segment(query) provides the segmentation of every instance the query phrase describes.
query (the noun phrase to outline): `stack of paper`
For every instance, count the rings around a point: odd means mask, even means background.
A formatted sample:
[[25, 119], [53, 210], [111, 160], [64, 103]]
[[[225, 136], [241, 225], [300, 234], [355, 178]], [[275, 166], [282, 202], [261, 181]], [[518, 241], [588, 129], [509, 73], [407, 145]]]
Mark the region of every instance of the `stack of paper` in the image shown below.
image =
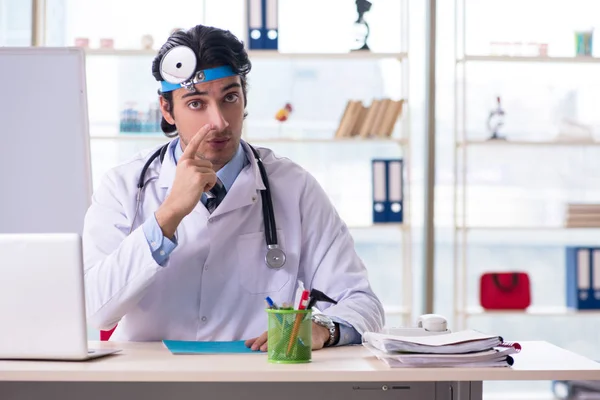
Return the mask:
[[422, 336], [415, 337], [389, 335], [380, 333], [368, 332], [363, 335], [363, 345], [371, 351], [381, 360], [391, 367], [504, 367], [511, 366], [515, 360], [509, 355], [518, 352], [517, 348], [510, 346], [506, 348], [501, 337], [487, 335], [471, 330], [467, 330], [442, 335]]

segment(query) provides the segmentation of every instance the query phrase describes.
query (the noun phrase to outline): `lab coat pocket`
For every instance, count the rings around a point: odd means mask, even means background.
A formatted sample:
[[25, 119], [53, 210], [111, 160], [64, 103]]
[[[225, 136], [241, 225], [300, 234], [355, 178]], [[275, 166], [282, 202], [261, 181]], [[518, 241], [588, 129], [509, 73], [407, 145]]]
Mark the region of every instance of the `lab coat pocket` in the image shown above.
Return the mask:
[[[252, 294], [262, 294], [279, 291], [287, 284], [290, 279], [290, 275], [288, 261], [282, 268], [274, 269], [268, 267], [265, 261], [267, 250], [266, 240], [263, 232], [257, 232], [238, 236], [237, 248], [239, 265], [237, 266], [240, 285], [247, 291]], [[278, 244], [285, 253], [286, 249], [283, 231], [277, 230]]]

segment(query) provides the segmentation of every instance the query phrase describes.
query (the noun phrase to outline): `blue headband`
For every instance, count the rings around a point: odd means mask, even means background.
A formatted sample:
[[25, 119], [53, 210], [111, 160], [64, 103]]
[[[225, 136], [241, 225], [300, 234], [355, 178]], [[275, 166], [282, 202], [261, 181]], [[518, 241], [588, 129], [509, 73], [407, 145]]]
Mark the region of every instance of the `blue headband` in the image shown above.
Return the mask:
[[163, 93], [173, 91], [182, 88], [186, 88], [192, 92], [195, 84], [205, 82], [211, 81], [237, 75], [229, 65], [197, 71], [193, 77], [181, 83], [177, 84], [170, 83], [165, 81], [161, 81], [161, 92]]

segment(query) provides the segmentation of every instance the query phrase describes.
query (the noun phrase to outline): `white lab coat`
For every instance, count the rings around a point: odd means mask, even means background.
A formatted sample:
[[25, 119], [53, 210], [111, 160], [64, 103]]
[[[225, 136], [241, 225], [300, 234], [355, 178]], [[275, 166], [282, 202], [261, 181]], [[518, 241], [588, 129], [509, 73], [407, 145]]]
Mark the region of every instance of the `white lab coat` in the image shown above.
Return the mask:
[[173, 340], [242, 340], [258, 336], [267, 329], [264, 297], [269, 296], [277, 303], [293, 301], [298, 280], [302, 280], [308, 289], [317, 288], [339, 302], [336, 306], [321, 302], [316, 305], [325, 313], [348, 322], [360, 333], [379, 330], [383, 325], [383, 306], [370, 288], [365, 267], [355, 252], [353, 239], [323, 190], [312, 176], [290, 160], [277, 157], [269, 149], [259, 148], [270, 182], [279, 243], [287, 255], [286, 265], [280, 270], [269, 269], [264, 260], [266, 249], [260, 191], [264, 187], [255, 158], [246, 144], [242, 142], [250, 163], [243, 169], [219, 207], [210, 215], [201, 201], [181, 222], [176, 233], [178, 245], [162, 267], [155, 262], [141, 225], [156, 211], [168, 195], [175, 176], [176, 167], [171, 150], [167, 152], [162, 166], [157, 158], [146, 173], [146, 183], [132, 233], [128, 235], [136, 210], [137, 184], [140, 172], [148, 156], [138, 155], [131, 161], [108, 171], [94, 195], [86, 216], [83, 235], [87, 322], [97, 329], [108, 330], [118, 325], [110, 340], [130, 341]]

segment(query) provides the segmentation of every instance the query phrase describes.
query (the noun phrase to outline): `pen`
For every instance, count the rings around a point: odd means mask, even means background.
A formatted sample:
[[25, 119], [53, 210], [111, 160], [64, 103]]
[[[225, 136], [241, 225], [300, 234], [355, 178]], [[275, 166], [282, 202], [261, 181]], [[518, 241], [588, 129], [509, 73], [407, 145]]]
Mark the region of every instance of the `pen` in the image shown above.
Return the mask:
[[268, 308], [273, 309], [279, 309], [279, 307], [275, 304], [271, 298], [267, 296], [265, 299], [266, 305], [267, 303]]
[[[265, 303], [266, 303], [269, 309], [278, 310], [279, 308], [275, 302], [268, 296], [265, 299]], [[282, 323], [283, 321], [282, 316], [278, 314], [276, 314], [276, 316], [279, 322]]]

